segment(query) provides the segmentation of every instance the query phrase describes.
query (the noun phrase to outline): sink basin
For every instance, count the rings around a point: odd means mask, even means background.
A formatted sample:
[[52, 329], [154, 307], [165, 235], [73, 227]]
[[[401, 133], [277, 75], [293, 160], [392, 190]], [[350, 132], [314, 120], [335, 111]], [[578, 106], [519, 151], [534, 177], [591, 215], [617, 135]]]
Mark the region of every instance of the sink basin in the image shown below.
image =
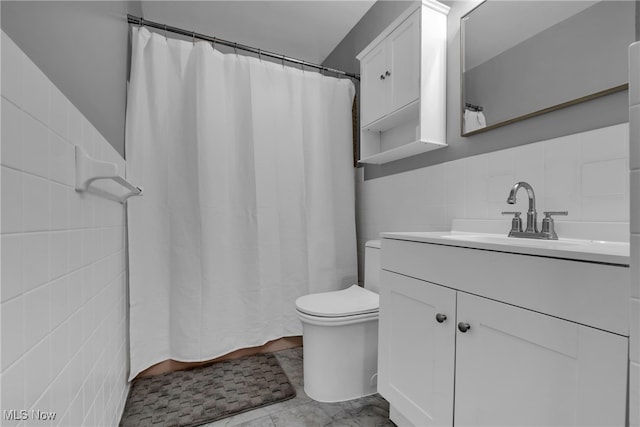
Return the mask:
[[571, 239], [548, 240], [542, 239], [532, 239], [511, 237], [499, 235], [487, 234], [449, 234], [441, 236], [443, 238], [464, 241], [469, 241], [491, 243], [497, 244], [514, 245], [537, 247], [549, 247], [558, 248], [566, 245], [570, 246], [577, 245], [586, 245], [591, 244], [595, 241]]
[[471, 248], [551, 257], [605, 263], [625, 265], [629, 265], [629, 243], [625, 242], [579, 239], [571, 239], [561, 238], [557, 240], [531, 239], [510, 237], [500, 234], [464, 232], [452, 231], [450, 232], [408, 232], [382, 233], [383, 237]]

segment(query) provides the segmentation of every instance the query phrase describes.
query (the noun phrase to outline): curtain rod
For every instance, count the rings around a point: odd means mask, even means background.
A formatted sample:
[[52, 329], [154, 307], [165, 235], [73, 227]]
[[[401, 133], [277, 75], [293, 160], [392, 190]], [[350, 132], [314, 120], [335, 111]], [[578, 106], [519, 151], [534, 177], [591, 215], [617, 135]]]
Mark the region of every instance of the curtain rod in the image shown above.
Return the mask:
[[173, 33], [178, 34], [196, 39], [208, 41], [214, 44], [221, 44], [235, 49], [239, 49], [257, 54], [259, 56], [265, 56], [277, 59], [283, 62], [295, 63], [303, 66], [333, 73], [338, 75], [352, 78], [356, 80], [360, 80], [360, 75], [339, 70], [312, 63], [302, 60], [248, 46], [218, 38], [170, 26], [147, 20], [143, 18], [128, 14], [127, 19], [129, 24], [133, 24], [150, 27]]

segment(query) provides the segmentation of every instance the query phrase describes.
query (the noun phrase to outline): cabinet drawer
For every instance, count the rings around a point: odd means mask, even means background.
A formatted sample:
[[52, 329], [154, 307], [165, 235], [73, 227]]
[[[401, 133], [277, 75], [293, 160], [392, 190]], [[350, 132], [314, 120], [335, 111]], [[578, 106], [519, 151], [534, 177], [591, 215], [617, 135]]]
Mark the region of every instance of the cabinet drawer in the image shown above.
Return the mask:
[[629, 269], [625, 267], [535, 256], [388, 239], [382, 239], [381, 265], [383, 269], [503, 302], [626, 336], [628, 332]]

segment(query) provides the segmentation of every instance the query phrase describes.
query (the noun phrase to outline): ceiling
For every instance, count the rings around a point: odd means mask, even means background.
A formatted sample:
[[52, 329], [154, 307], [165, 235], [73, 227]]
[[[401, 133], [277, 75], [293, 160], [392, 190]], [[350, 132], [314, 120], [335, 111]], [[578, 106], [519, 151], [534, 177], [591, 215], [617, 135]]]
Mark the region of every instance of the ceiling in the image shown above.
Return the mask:
[[322, 0], [272, 1], [142, 1], [143, 17], [146, 19], [216, 37], [314, 63], [320, 64], [333, 50], [375, 2], [375, 0], [344, 0], [338, 1]]

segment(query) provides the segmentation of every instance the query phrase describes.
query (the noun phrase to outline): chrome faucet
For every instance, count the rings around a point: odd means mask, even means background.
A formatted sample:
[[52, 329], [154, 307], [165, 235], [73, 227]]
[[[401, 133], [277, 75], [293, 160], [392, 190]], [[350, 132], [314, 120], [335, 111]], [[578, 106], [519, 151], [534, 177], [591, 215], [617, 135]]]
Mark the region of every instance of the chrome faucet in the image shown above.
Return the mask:
[[516, 195], [519, 189], [523, 188], [527, 191], [528, 201], [528, 208], [526, 220], [526, 226], [525, 233], [538, 233], [537, 224], [537, 213], [535, 209], [535, 194], [533, 189], [529, 183], [525, 182], [517, 182], [512, 188], [507, 199], [508, 204], [516, 204]]
[[531, 185], [526, 182], [520, 182], [516, 183], [512, 188], [507, 199], [508, 204], [516, 204], [516, 195], [519, 189], [524, 187], [528, 196], [528, 207], [525, 231], [522, 231], [522, 222], [520, 218], [520, 212], [502, 212], [502, 214], [514, 214], [515, 216], [512, 221], [512, 227], [507, 237], [516, 237], [538, 239], [557, 240], [558, 238], [554, 228], [554, 223], [552, 215], [567, 215], [568, 211], [560, 211], [544, 212], [545, 217], [542, 222], [542, 231], [538, 231], [537, 220], [537, 213], [535, 207], [535, 194]]

